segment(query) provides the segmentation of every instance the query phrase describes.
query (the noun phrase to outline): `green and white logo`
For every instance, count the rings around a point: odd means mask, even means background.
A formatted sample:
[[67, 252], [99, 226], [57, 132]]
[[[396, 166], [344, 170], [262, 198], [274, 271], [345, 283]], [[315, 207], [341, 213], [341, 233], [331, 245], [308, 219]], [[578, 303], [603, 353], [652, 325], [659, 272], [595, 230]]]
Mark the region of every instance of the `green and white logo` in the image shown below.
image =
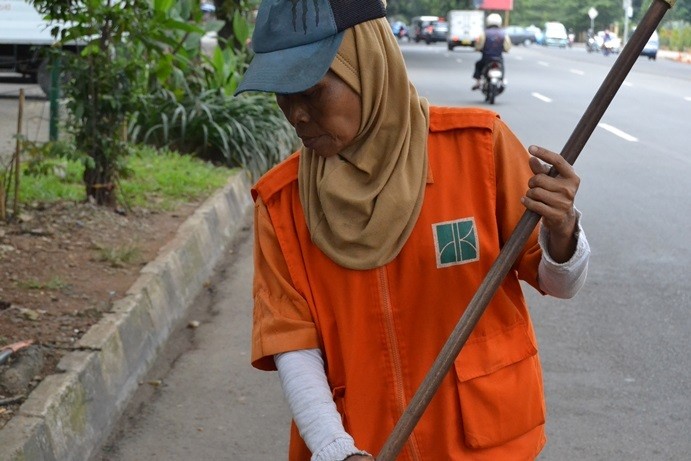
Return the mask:
[[433, 224], [433, 231], [435, 242], [437, 266], [439, 268], [462, 264], [479, 260], [479, 253], [478, 238], [473, 217], [459, 220]]

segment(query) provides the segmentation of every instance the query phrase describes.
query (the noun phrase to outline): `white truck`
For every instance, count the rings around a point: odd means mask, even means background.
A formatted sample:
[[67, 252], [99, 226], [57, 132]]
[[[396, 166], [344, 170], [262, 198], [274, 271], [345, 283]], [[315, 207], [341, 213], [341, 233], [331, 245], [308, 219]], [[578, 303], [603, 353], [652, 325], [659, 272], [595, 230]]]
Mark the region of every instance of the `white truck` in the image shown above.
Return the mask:
[[0, 0], [0, 71], [19, 73], [36, 79], [44, 92], [48, 94], [50, 87], [50, 68], [45, 48], [52, 46], [55, 41], [51, 35], [51, 30], [54, 26], [43, 18], [31, 4], [23, 0]]
[[474, 47], [477, 39], [484, 30], [484, 22], [485, 12], [478, 10], [450, 10], [447, 15], [447, 20], [449, 24], [449, 32], [447, 38], [447, 47], [450, 52], [457, 46], [463, 46]]

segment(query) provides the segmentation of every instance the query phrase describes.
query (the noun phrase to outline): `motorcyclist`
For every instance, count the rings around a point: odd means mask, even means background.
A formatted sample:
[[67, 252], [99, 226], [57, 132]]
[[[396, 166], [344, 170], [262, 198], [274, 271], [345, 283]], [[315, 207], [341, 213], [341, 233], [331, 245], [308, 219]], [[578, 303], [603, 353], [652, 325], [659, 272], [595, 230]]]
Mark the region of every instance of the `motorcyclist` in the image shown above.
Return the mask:
[[610, 42], [612, 38], [610, 30], [608, 28], [604, 31], [602, 47], [603, 55], [608, 56], [611, 51], [611, 46]]
[[479, 89], [481, 85], [480, 80], [482, 70], [487, 63], [494, 59], [500, 59], [503, 63], [503, 52], [508, 52], [511, 47], [511, 41], [509, 36], [501, 29], [502, 19], [500, 15], [496, 13], [492, 13], [487, 16], [486, 21], [486, 29], [477, 39], [475, 45], [475, 49], [482, 52], [482, 58], [476, 62], [473, 77], [476, 81], [472, 89], [475, 90]]

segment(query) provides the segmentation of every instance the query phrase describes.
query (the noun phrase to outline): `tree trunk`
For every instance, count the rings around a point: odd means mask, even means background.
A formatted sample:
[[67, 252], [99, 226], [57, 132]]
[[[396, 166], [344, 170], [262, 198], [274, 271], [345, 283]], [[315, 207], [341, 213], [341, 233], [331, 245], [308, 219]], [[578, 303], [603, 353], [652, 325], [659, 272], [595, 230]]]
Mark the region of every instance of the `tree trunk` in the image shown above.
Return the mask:
[[116, 193], [115, 195], [116, 185], [115, 179], [116, 174], [114, 170], [107, 165], [103, 165], [101, 169], [89, 168], [85, 168], [83, 179], [86, 190], [87, 199], [93, 200], [98, 206], [105, 206], [113, 208], [117, 207]]

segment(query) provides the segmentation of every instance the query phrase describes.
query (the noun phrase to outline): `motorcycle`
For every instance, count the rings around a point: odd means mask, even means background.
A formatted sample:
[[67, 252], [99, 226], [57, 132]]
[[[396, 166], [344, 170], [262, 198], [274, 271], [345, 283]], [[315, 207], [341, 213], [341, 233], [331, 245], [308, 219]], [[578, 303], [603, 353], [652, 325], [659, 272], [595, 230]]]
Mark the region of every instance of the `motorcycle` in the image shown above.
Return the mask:
[[481, 90], [485, 97], [485, 103], [494, 104], [496, 96], [502, 93], [505, 89], [504, 72], [504, 67], [502, 59], [491, 59], [484, 67], [481, 73]]
[[595, 52], [599, 52], [600, 50], [600, 45], [593, 34], [589, 32], [586, 42], [585, 46], [586, 50], [588, 53]]

